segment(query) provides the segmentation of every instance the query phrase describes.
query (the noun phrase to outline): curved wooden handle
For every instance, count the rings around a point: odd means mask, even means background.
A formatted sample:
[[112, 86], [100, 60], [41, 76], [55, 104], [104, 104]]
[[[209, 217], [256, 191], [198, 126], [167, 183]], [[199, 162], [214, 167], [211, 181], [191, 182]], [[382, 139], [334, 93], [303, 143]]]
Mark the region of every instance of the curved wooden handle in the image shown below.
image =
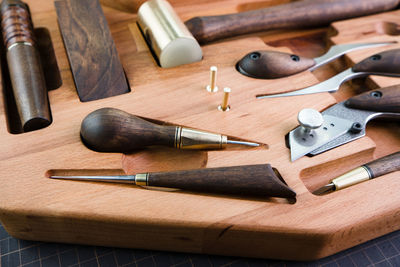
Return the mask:
[[174, 147], [174, 143], [176, 126], [160, 126], [118, 109], [110, 108], [102, 108], [91, 113], [83, 120], [80, 131], [83, 142], [91, 149], [102, 152], [121, 152], [119, 153], [129, 152], [149, 146], [154, 145], [161, 145]]
[[395, 8], [398, 4], [400, 0], [355, 0], [351, 1], [345, 0], [304, 0], [282, 5], [251, 11], [220, 16], [196, 17], [184, 22], [199, 43], [207, 43], [218, 39], [262, 31], [276, 29], [284, 29], [326, 25], [334, 21], [386, 11]]
[[364, 165], [369, 171], [371, 175], [371, 178], [375, 178], [396, 171], [400, 170], [400, 152], [397, 152], [378, 159], [368, 163]]
[[316, 64], [314, 59], [303, 57], [297, 55], [286, 53], [274, 51], [255, 51], [250, 53], [245, 56], [238, 62], [236, 66], [238, 71], [243, 74], [253, 78], [264, 79], [272, 79], [286, 77], [306, 70], [310, 68]]
[[386, 51], [373, 55], [366, 59], [356, 64], [352, 69], [355, 72], [366, 72], [372, 74], [391, 76], [400, 76], [400, 49], [394, 49]]
[[360, 109], [365, 110], [383, 112], [389, 112], [400, 113], [400, 85], [397, 85], [388, 87], [374, 90], [352, 97], [345, 102], [345, 105], [350, 108]]
[[150, 173], [148, 179], [148, 186], [154, 186], [176, 188], [192, 191], [214, 193], [254, 196], [294, 198], [297, 194], [292, 190], [283, 182], [279, 179], [269, 164], [263, 164], [261, 165], [253, 165], [203, 169], [183, 171], [156, 173]]

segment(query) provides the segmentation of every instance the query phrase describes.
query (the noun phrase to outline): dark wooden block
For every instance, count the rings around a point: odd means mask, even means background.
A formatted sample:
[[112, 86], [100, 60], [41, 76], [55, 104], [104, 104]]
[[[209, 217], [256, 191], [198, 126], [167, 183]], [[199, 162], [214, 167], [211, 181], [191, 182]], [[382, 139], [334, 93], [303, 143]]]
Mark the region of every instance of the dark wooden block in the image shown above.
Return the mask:
[[121, 64], [105, 17], [98, 0], [62, 0], [55, 1], [55, 5], [58, 17], [58, 21], [68, 56], [77, 91], [80, 99], [83, 102], [101, 99], [130, 92], [130, 90]]

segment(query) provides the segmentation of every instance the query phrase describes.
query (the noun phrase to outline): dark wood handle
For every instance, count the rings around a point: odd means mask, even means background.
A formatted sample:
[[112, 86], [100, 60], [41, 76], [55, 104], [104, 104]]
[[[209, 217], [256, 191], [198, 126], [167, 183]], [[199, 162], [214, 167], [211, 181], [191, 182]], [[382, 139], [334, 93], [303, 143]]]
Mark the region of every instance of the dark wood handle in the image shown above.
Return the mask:
[[214, 168], [193, 170], [172, 172], [154, 173], [149, 174], [148, 182], [149, 186], [156, 186], [182, 189], [190, 191], [227, 194], [254, 196], [294, 198], [297, 194], [292, 190], [283, 182], [277, 176], [269, 164], [264, 164], [260, 165], [254, 165]]
[[351, 1], [345, 0], [304, 0], [262, 9], [234, 14], [219, 16], [196, 17], [184, 22], [199, 43], [207, 43], [218, 39], [256, 32], [275, 29], [281, 29], [296, 28], [327, 25], [334, 21], [386, 11], [395, 8], [399, 2], [398, 0], [355, 0]]
[[352, 108], [366, 110], [382, 112], [389, 112], [400, 113], [400, 85], [392, 86], [369, 91], [351, 98], [346, 101], [345, 104], [347, 107]]
[[286, 77], [306, 70], [310, 68], [316, 64], [314, 59], [303, 57], [297, 55], [286, 53], [274, 51], [255, 51], [248, 54], [241, 59], [236, 65], [239, 72], [243, 74], [253, 78], [264, 79], [273, 79], [277, 78]]
[[392, 172], [400, 170], [400, 152], [397, 152], [378, 159], [368, 163], [363, 166], [367, 167], [370, 172], [371, 176], [371, 178], [375, 178]]
[[366, 59], [356, 64], [352, 69], [356, 72], [366, 72], [371, 74], [391, 76], [400, 76], [400, 49], [394, 49], [386, 51], [373, 55]]
[[91, 113], [84, 119], [81, 125], [81, 136], [84, 143], [91, 149], [102, 152], [119, 152], [121, 153], [133, 151], [147, 146], [156, 145], [161, 145], [173, 147], [174, 143], [176, 126], [163, 126], [155, 124], [118, 109], [110, 108], [102, 108]]
[[2, 32], [4, 44], [6, 51], [7, 64], [10, 76], [14, 98], [23, 130], [25, 132], [41, 129], [51, 124], [52, 119], [48, 101], [47, 90], [39, 53], [37, 49], [32, 22], [30, 15], [29, 8], [26, 4], [18, 0], [4, 0], [1, 4], [1, 10]]

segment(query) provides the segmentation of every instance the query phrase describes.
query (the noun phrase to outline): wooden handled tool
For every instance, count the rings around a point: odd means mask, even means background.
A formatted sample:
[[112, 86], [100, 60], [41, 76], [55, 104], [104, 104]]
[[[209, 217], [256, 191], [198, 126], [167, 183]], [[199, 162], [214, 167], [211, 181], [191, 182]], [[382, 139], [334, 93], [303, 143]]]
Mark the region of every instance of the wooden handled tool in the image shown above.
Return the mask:
[[257, 32], [276, 29], [301, 28], [315, 26], [320, 26], [327, 25], [334, 21], [376, 13], [386, 11], [395, 8], [399, 2], [398, 0], [355, 0], [351, 1], [343, 0], [303, 0], [281, 5], [241, 13], [216, 16], [196, 17], [189, 20], [185, 23], [189, 30], [199, 43], [206, 43], [228, 37]]
[[244, 56], [236, 65], [236, 69], [242, 74], [253, 78], [264, 79], [270, 79], [281, 78], [296, 74], [307, 70], [312, 71], [328, 63], [349, 52], [361, 49], [383, 46], [392, 44], [397, 42], [381, 42], [377, 43], [364, 43], [342, 44], [331, 46], [327, 53], [319, 57], [315, 58], [302, 57], [294, 54], [275, 51], [253, 51]]
[[141, 186], [149, 186], [173, 188], [182, 189], [190, 191], [212, 193], [241, 195], [252, 196], [294, 198], [297, 194], [285, 184], [277, 174], [277, 171], [272, 168], [269, 164], [262, 164], [258, 165], [252, 165], [228, 167], [201, 169], [170, 172], [152, 173], [145, 173], [133, 175], [119, 176], [61, 176], [51, 175], [50, 178], [57, 179], [81, 180], [111, 182], [118, 183], [129, 183]]
[[365, 164], [350, 171], [334, 179], [328, 184], [320, 188], [314, 192], [314, 194], [321, 195], [333, 191], [340, 190], [359, 183], [393, 172], [400, 170], [400, 152], [397, 152], [378, 159]]
[[334, 76], [329, 79], [314, 85], [305, 88], [287, 92], [274, 94], [269, 94], [257, 95], [258, 99], [266, 98], [285, 97], [303, 95], [326, 92], [334, 92], [338, 91], [342, 83], [357, 78], [365, 77], [371, 75], [387, 76], [396, 77], [400, 77], [400, 49], [392, 49], [375, 54], [363, 60], [352, 67]]
[[325, 25], [333, 21], [381, 12], [395, 8], [400, 0], [356, 0], [352, 1], [342, 0], [304, 0], [262, 9], [227, 15], [203, 17], [196, 17], [183, 24], [169, 3], [164, 0], [150, 0], [141, 5], [138, 11], [137, 22], [148, 44], [160, 66], [168, 68], [199, 61], [203, 58], [199, 43], [206, 43], [223, 38], [232, 37], [243, 34], [276, 29], [296, 28]]
[[106, 152], [128, 152], [154, 145], [173, 147], [180, 149], [219, 149], [223, 148], [228, 144], [235, 144], [251, 146], [259, 146], [259, 144], [247, 142], [228, 140], [227, 136], [176, 126], [168, 126], [158, 125], [118, 109], [110, 108], [103, 108], [90, 113], [83, 121], [81, 127], [81, 136], [84, 143], [90, 148], [97, 151]]
[[52, 121], [48, 100], [47, 89], [38, 51], [36, 45], [36, 40], [34, 35], [32, 22], [30, 16], [29, 8], [26, 4], [19, 0], [3, 0], [1, 7], [1, 15], [3, 39], [6, 52], [7, 63], [10, 75], [13, 93], [21, 123], [24, 132], [35, 130], [48, 126]]
[[[233, 14], [214, 16], [195, 17], [185, 22], [189, 30], [199, 43], [206, 43], [223, 38], [256, 32], [277, 29], [298, 28], [305, 27], [326, 25], [334, 21], [360, 16], [387, 11], [396, 8], [399, 3], [399, 0], [355, 0], [351, 1], [343, 0], [301, 0], [281, 5], [250, 11]], [[138, 5], [144, 1], [117, 0], [119, 1], [102, 0], [103, 4], [122, 10], [130, 12], [136, 12]]]

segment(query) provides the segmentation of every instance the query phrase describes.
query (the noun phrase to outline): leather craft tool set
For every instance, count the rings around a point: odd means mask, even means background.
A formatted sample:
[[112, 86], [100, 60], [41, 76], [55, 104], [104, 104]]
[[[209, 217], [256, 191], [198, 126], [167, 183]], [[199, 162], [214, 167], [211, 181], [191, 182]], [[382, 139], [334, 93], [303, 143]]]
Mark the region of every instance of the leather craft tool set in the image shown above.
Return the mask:
[[305, 260], [321, 258], [397, 229], [400, 223], [397, 213], [400, 207], [398, 170], [400, 95], [399, 0], [258, 0], [250, 4], [246, 0], [209, 1], [157, 0], [141, 1], [75, 0], [37, 1], [3, 0], [1, 7], [3, 41], [1, 49], [3, 112], [0, 118], [2, 142], [0, 160], [6, 166], [0, 169], [0, 220], [9, 233], [17, 238], [48, 241], [241, 256]]

